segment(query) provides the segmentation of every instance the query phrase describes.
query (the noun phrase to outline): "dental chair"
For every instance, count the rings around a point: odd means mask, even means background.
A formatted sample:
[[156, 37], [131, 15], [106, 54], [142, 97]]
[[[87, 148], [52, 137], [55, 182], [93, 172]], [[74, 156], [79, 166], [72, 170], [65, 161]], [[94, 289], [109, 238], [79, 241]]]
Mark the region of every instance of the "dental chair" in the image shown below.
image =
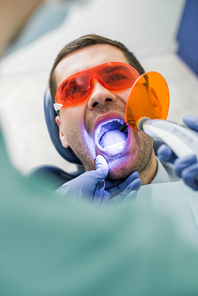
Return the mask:
[[[55, 190], [66, 182], [71, 180], [83, 173], [85, 170], [83, 164], [70, 148], [64, 148], [61, 143], [59, 137], [59, 130], [57, 125], [55, 121], [57, 114], [54, 109], [49, 88], [48, 86], [45, 91], [44, 98], [44, 110], [45, 118], [49, 134], [51, 139], [54, 146], [58, 152], [63, 158], [69, 162], [77, 165], [77, 171], [72, 173], [68, 173], [57, 167], [49, 165], [44, 165], [38, 166], [32, 169], [27, 173], [25, 177], [28, 178], [32, 177], [48, 179], [49, 183], [51, 180], [55, 185], [54, 190]], [[154, 140], [154, 146], [155, 154], [159, 146], [164, 143]]]
[[51, 139], [54, 146], [58, 152], [65, 160], [69, 162], [77, 165], [77, 171], [72, 173], [68, 173], [57, 167], [50, 165], [44, 165], [38, 166], [32, 169], [27, 173], [25, 177], [28, 178], [32, 177], [49, 179], [47, 180], [51, 181], [55, 181], [57, 188], [54, 188], [55, 190], [63, 184], [68, 181], [69, 181], [83, 173], [85, 171], [84, 167], [79, 159], [70, 148], [64, 148], [61, 143], [59, 137], [59, 130], [57, 125], [55, 121], [55, 117], [58, 116], [53, 107], [50, 91], [48, 86], [45, 91], [44, 98], [44, 110], [45, 118], [49, 134]]

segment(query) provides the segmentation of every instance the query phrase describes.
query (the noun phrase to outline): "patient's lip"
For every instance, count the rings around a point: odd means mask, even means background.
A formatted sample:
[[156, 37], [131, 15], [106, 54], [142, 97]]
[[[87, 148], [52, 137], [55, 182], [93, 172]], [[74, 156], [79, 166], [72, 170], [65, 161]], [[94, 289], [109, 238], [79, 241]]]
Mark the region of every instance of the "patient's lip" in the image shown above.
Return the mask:
[[94, 134], [97, 127], [101, 122], [106, 121], [112, 119], [119, 119], [123, 121], [124, 124], [124, 120], [123, 116], [120, 115], [120, 113], [113, 111], [115, 112], [110, 112], [103, 114], [99, 115], [94, 124]]

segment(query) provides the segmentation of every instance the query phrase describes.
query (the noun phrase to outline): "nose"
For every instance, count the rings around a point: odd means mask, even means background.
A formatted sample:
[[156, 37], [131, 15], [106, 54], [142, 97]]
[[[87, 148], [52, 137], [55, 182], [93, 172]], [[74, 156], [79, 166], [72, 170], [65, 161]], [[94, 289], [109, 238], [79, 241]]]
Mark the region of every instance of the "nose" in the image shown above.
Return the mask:
[[92, 110], [98, 105], [103, 105], [108, 102], [115, 102], [116, 100], [116, 96], [110, 91], [101, 84], [98, 79], [94, 78], [93, 79], [91, 83], [91, 89], [90, 96], [88, 102], [88, 107], [91, 111]]

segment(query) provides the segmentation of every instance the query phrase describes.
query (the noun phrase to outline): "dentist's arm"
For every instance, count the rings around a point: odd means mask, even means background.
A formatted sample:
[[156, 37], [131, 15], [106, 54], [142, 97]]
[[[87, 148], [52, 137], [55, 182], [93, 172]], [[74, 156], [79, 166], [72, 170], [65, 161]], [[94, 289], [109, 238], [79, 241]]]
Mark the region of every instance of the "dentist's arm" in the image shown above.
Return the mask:
[[[174, 167], [175, 174], [183, 179], [184, 183], [193, 189], [197, 191], [198, 191], [198, 163], [197, 159], [195, 155], [192, 155], [181, 158], [177, 158], [176, 156], [171, 149], [167, 146], [163, 145], [158, 149], [157, 153], [158, 157], [164, 161], [174, 163], [175, 169]], [[198, 117], [190, 116], [185, 116], [183, 119], [184, 123], [189, 127], [194, 130], [198, 132]]]

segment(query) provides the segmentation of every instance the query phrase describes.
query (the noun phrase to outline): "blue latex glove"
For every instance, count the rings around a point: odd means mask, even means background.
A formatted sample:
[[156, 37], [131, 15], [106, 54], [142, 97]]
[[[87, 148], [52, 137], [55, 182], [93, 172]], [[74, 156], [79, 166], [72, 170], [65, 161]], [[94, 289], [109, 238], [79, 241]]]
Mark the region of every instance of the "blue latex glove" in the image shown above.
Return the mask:
[[198, 116], [192, 116], [188, 115], [184, 117], [183, 120], [186, 125], [192, 129], [196, 131], [198, 131]]
[[157, 156], [162, 160], [166, 162], [169, 162], [173, 164], [177, 157], [173, 151], [165, 144], [163, 144], [158, 148], [157, 152]]
[[[193, 189], [197, 191], [198, 191], [198, 163], [196, 157], [197, 156], [192, 155], [185, 157], [181, 158], [177, 158], [173, 151], [166, 145], [164, 143], [157, 151], [157, 153], [158, 157], [164, 161], [174, 163], [175, 169], [174, 167], [175, 174], [183, 179], [184, 183]], [[193, 130], [198, 131], [198, 117], [189, 116], [185, 116], [183, 119], [184, 123]]]
[[191, 155], [185, 157], [176, 159], [175, 163], [174, 164], [175, 166], [174, 170], [177, 176], [181, 177], [186, 185], [187, 185], [198, 192], [198, 164], [196, 156]]
[[117, 205], [126, 199], [129, 200], [134, 199], [141, 185], [141, 181], [142, 180], [138, 179], [139, 175], [138, 172], [133, 172], [129, 177], [124, 180], [120, 181], [113, 181], [105, 179], [108, 174], [108, 164], [103, 156], [100, 155], [96, 157], [96, 170], [86, 172], [72, 180], [62, 185], [56, 192], [58, 194], [65, 195], [69, 195], [78, 200], [85, 199], [93, 203], [98, 206], [103, 205], [107, 206], [111, 204]]

